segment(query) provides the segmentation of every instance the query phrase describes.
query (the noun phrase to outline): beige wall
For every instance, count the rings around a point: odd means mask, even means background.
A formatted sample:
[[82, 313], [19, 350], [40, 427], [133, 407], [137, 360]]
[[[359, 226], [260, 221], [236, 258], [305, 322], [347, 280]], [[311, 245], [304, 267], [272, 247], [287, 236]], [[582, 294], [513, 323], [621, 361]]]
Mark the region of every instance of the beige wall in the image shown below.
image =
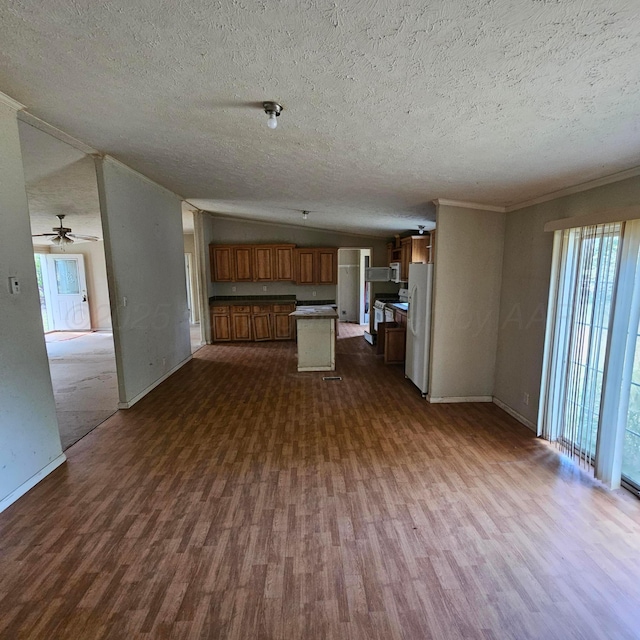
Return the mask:
[[64, 249], [54, 246], [50, 247], [49, 253], [74, 253], [83, 255], [87, 285], [91, 324], [92, 330], [111, 330], [112, 324], [108, 285], [103, 241], [74, 243], [71, 248]]
[[[640, 177], [630, 179], [536, 205], [507, 214], [498, 346], [497, 351], [495, 397], [534, 426], [537, 422], [551, 262], [553, 233], [543, 231], [544, 224], [549, 221], [617, 208], [634, 206], [640, 204]], [[529, 393], [529, 405], [524, 403], [524, 393]]]
[[[0, 208], [3, 228], [0, 237], [0, 385], [0, 512], [66, 459], [62, 453], [56, 417], [55, 405], [44, 338], [32, 245], [30, 224], [16, 112], [0, 103]], [[19, 294], [10, 293], [8, 283], [9, 277], [17, 277], [21, 290]]]
[[437, 212], [437, 254], [434, 279], [434, 310], [432, 328], [432, 350], [429, 397], [432, 401], [481, 399], [490, 401], [493, 395], [500, 300], [505, 214], [481, 210], [439, 205]]
[[121, 407], [129, 406], [139, 399], [189, 358], [191, 353], [185, 279], [181, 203], [177, 196], [110, 158], [96, 158], [100, 202], [105, 240], [105, 252], [111, 294], [113, 302], [113, 330]]

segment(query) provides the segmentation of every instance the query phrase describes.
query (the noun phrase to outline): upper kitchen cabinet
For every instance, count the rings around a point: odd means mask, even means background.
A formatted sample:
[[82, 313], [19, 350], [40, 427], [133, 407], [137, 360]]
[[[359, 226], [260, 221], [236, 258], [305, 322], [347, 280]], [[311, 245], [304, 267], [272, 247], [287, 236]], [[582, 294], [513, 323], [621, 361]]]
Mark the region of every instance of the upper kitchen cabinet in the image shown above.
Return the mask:
[[403, 238], [396, 236], [395, 241], [388, 243], [387, 247], [389, 263], [400, 263], [400, 280], [406, 282], [408, 279], [409, 263], [424, 263], [433, 262], [433, 252], [432, 247], [435, 237], [435, 232], [428, 232], [423, 235], [410, 236]]
[[337, 284], [337, 248], [296, 248], [295, 253], [296, 275], [296, 283], [302, 285], [329, 284]]
[[401, 281], [408, 281], [409, 263], [427, 263], [429, 260], [429, 252], [430, 236], [426, 234], [425, 235], [409, 236], [401, 239]]
[[234, 280], [235, 274], [235, 262], [233, 254], [233, 248], [228, 246], [216, 246], [210, 245], [210, 257], [211, 275], [212, 281], [225, 282], [230, 282]]
[[210, 245], [211, 279], [215, 282], [258, 282], [295, 281], [293, 257], [294, 244], [280, 244], [278, 245]]
[[234, 282], [250, 282], [254, 280], [253, 273], [253, 247], [249, 246], [238, 246], [234, 248], [235, 274]]

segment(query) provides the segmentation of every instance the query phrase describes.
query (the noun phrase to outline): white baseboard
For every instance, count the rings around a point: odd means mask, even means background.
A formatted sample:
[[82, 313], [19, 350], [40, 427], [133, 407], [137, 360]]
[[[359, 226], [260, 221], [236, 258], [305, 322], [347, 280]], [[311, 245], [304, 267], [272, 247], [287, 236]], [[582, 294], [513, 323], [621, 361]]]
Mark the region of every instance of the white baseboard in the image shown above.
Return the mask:
[[479, 396], [457, 397], [438, 397], [428, 396], [427, 399], [430, 403], [464, 403], [487, 402], [493, 402], [493, 396]]
[[0, 513], [3, 511], [16, 501], [59, 466], [66, 461], [66, 457], [64, 453], [61, 453], [58, 457], [48, 464], [7, 496], [0, 501]]
[[133, 398], [126, 402], [119, 402], [117, 406], [120, 409], [128, 409], [130, 408], [160, 384], [163, 382], [179, 369], [192, 359], [191, 353], [186, 359], [181, 362]]
[[497, 398], [493, 396], [493, 403], [503, 410], [519, 422], [533, 431], [537, 434], [537, 426], [532, 422], [526, 418], [506, 404]]

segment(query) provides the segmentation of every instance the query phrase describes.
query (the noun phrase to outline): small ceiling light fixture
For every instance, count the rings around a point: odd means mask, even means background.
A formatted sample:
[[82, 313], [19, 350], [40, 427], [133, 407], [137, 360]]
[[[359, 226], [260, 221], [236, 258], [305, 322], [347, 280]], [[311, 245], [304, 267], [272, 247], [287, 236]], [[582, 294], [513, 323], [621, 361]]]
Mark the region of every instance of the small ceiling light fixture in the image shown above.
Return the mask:
[[418, 225], [418, 231], [420, 235], [422, 235], [424, 234], [425, 226], [426, 225]]
[[267, 122], [267, 126], [271, 129], [275, 129], [277, 126], [277, 118], [282, 113], [283, 107], [279, 104], [275, 102], [271, 101], [266, 101], [262, 103], [265, 112], [269, 117]]
[[302, 213], [303, 220], [307, 220], [309, 215], [309, 211], [305, 210], [303, 210]]

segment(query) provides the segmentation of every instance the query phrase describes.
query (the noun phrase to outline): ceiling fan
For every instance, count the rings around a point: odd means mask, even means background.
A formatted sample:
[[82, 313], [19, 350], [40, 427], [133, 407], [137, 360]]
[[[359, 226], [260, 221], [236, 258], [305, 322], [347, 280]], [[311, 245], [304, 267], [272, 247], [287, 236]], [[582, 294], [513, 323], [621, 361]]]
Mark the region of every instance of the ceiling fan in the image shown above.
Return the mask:
[[93, 236], [81, 235], [72, 233], [72, 229], [63, 226], [64, 214], [57, 214], [61, 226], [52, 228], [53, 233], [36, 234], [31, 237], [48, 237], [53, 244], [60, 245], [72, 244], [75, 240], [88, 241], [96, 241], [100, 238]]

